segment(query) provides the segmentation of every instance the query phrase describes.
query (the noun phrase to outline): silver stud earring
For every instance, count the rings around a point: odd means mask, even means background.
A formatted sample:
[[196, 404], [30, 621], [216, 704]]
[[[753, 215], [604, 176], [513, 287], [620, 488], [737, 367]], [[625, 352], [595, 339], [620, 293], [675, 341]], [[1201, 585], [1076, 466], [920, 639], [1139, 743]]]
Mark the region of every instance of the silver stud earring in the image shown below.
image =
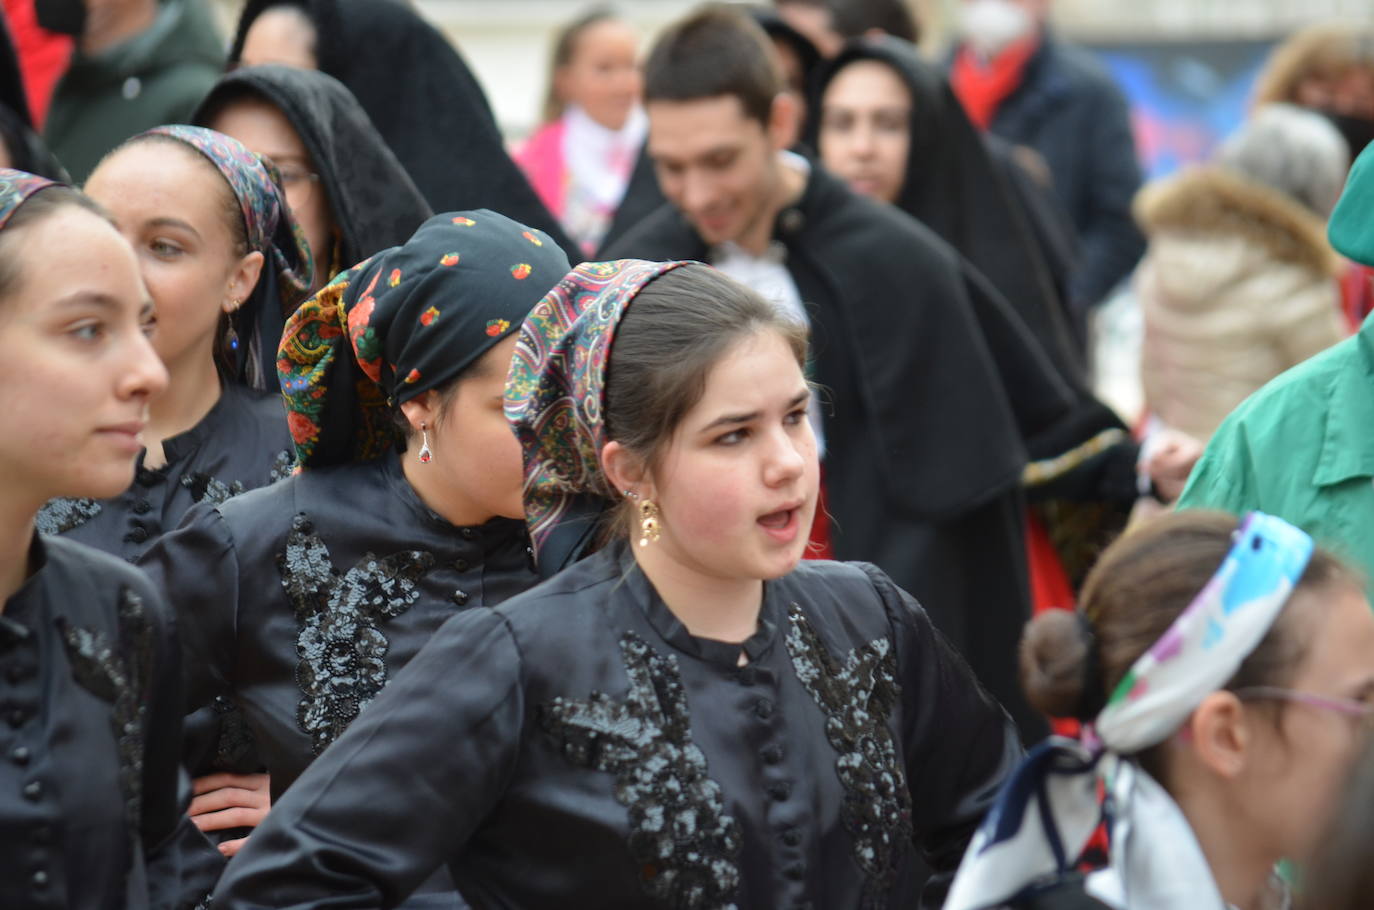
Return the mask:
[[427, 433], [427, 426], [423, 421], [420, 428], [422, 433], [422, 445], [418, 453], [418, 459], [420, 463], [427, 464], [432, 461], [433, 455], [429, 445]]
[[625, 490], [623, 495], [628, 498], [633, 500], [638, 499], [639, 495], [638, 493], [632, 490]]

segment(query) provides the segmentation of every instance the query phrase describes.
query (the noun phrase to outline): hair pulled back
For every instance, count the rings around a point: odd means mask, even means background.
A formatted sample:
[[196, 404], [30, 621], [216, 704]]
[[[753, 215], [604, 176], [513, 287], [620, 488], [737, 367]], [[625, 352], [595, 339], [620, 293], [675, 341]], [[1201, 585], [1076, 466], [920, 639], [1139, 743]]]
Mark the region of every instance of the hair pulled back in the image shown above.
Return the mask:
[[807, 329], [749, 288], [704, 264], [690, 264], [668, 271], [647, 284], [626, 308], [617, 328], [608, 359], [604, 402], [606, 434], [652, 467], [682, 420], [702, 397], [711, 369], [740, 341], [763, 332], [774, 332], [784, 340], [801, 366], [807, 358]]
[[623, 21], [616, 11], [608, 6], [597, 6], [585, 12], [569, 23], [558, 32], [554, 43], [549, 66], [550, 80], [543, 106], [542, 116], [545, 123], [555, 121], [565, 113], [566, 101], [559, 95], [556, 85], [556, 74], [572, 63], [579, 48], [579, 43], [584, 34], [592, 28], [603, 23]]
[[[1049, 610], [1030, 622], [1023, 633], [1020, 651], [1022, 685], [1032, 706], [1052, 716], [1092, 721], [1135, 661], [1157, 642], [1213, 576], [1229, 552], [1238, 522], [1233, 516], [1207, 511], [1187, 511], [1165, 516], [1121, 538], [1108, 547], [1087, 577], [1080, 598], [1081, 614], [1063, 610]], [[1284, 612], [1225, 688], [1284, 685], [1301, 662], [1307, 642]], [[1357, 575], [1331, 554], [1318, 547], [1295, 588], [1294, 595], [1339, 584], [1362, 585]]]
[[15, 292], [22, 282], [23, 259], [14, 254], [11, 248], [21, 237], [23, 228], [39, 222], [65, 207], [72, 206], [91, 212], [109, 223], [113, 223], [108, 214], [103, 208], [79, 190], [65, 185], [55, 185], [37, 191], [17, 207], [0, 233], [0, 300]]

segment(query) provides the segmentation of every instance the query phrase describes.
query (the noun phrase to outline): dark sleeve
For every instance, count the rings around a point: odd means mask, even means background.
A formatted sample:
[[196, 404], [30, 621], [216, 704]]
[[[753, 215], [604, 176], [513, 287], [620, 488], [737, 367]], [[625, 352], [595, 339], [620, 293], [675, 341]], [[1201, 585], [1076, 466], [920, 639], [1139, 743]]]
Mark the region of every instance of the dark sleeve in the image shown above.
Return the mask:
[[1089, 172], [1085, 175], [1087, 216], [1082, 223], [1080, 267], [1075, 274], [1070, 291], [1071, 304], [1081, 310], [1097, 304], [1135, 267], [1145, 248], [1145, 241], [1133, 219], [1131, 205], [1142, 181], [1126, 100], [1114, 83], [1105, 80], [1092, 87], [1093, 99], [1085, 108], [1085, 140], [1088, 152], [1085, 158]]
[[215, 894], [215, 905], [237, 908], [355, 908], [391, 906], [402, 900], [444, 862], [454, 860], [501, 799], [517, 761], [524, 714], [521, 655], [503, 616], [491, 610], [468, 610], [450, 619], [332, 746], [290, 787], [234, 860]]
[[864, 566], [883, 600], [893, 629], [900, 684], [903, 690], [902, 727], [907, 779], [913, 807], [915, 845], [922, 851], [933, 873], [922, 896], [923, 907], [939, 908], [971, 838], [1004, 781], [1025, 757], [1014, 724], [999, 704], [986, 692], [963, 660], [933, 626], [923, 608], [875, 566]]
[[224, 866], [224, 859], [186, 815], [191, 797], [190, 781], [179, 762], [182, 733], [181, 660], [174, 621], [156, 591], [149, 589], [141, 593], [154, 644], [147, 675], [142, 778], [141, 836], [147, 872], [150, 907], [171, 910], [198, 907], [211, 892]]
[[140, 565], [171, 606], [180, 631], [186, 714], [191, 715], [182, 755], [193, 776], [209, 773], [217, 750], [219, 729], [211, 705], [216, 696], [230, 696], [235, 658], [240, 579], [238, 554], [232, 534], [219, 510], [205, 503], [190, 509], [177, 530], [164, 536], [140, 559]]

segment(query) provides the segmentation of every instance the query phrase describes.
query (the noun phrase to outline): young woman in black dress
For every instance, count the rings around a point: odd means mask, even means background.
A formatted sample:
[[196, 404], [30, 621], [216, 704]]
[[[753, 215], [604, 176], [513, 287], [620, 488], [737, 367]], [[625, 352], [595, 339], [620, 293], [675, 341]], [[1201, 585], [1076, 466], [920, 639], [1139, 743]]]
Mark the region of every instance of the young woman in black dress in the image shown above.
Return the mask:
[[753, 292], [701, 264], [625, 261], [580, 265], [534, 309], [522, 329], [506, 392], [506, 410], [525, 451], [525, 516], [542, 569], [556, 568], [595, 546], [599, 526], [605, 545], [538, 587], [491, 610], [467, 611], [449, 621], [335, 744], [299, 779], [232, 865], [216, 894], [217, 907], [369, 907], [394, 905], [441, 864], [473, 907], [911, 907], [921, 898], [920, 851], [936, 871], [924, 899], [935, 906], [977, 822], [1020, 753], [1016, 731], [914, 601], [872, 565], [800, 561], [817, 498], [819, 462], [807, 414], [804, 332]]

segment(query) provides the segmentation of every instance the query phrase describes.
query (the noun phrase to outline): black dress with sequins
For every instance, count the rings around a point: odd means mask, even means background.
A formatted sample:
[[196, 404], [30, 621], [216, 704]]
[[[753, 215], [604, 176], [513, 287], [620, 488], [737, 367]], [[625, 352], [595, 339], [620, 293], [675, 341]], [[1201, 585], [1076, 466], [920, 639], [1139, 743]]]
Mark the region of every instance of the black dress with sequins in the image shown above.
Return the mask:
[[[298, 780], [231, 865], [215, 896], [217, 907], [390, 907], [442, 863], [474, 908], [814, 908], [936, 907], [977, 824], [1021, 754], [1016, 730], [913, 601], [874, 566], [807, 562], [767, 586], [757, 632], [740, 646], [693, 637], [666, 607], [624, 547], [613, 546], [495, 610], [471, 612], [449, 621], [352, 727]], [[923, 851], [935, 874], [922, 896], [917, 851]]]
[[66, 537], [134, 562], [163, 534], [175, 529], [191, 506], [201, 502], [220, 503], [232, 496], [288, 476], [293, 463], [293, 447], [280, 394], [254, 391], [237, 383], [225, 383], [219, 400], [199, 423], [190, 429], [162, 442], [167, 464], [157, 469], [143, 468], [141, 455], [132, 485], [121, 495], [108, 499], [55, 499], [46, 504], [36, 518], [39, 532]]
[[187, 908], [206, 900], [222, 866], [222, 858], [185, 816], [190, 784], [178, 765], [182, 725], [179, 651], [167, 608], [145, 577], [116, 559], [74, 543], [34, 536], [32, 563], [37, 569], [0, 610], [0, 908]]
[[[424, 505], [405, 478], [395, 453], [374, 462], [310, 469], [270, 487], [252, 491], [217, 506], [196, 506], [181, 527], [154, 546], [140, 564], [163, 590], [178, 616], [186, 655], [188, 702], [186, 762], [194, 777], [219, 771], [268, 771], [274, 801], [353, 720], [445, 621], [460, 611], [493, 606], [537, 584], [523, 521], [498, 519], [473, 527], [455, 527]], [[425, 891], [452, 891], [445, 875]]]

